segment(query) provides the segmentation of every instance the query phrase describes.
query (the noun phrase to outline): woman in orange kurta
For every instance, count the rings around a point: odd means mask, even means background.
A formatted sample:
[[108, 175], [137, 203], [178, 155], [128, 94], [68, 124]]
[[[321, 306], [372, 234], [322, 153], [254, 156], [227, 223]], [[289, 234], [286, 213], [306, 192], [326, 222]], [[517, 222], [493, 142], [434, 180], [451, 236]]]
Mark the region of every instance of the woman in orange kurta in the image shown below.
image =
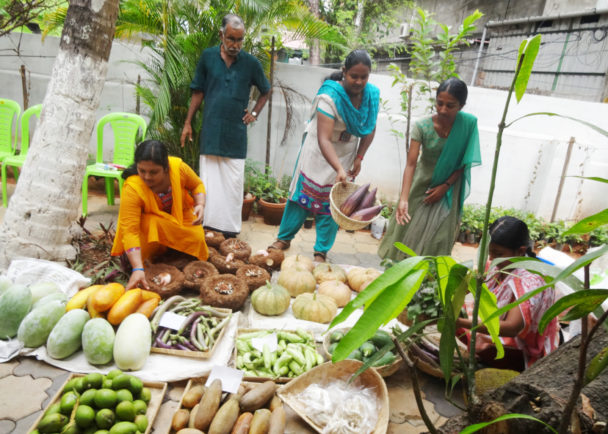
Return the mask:
[[126, 288], [129, 289], [140, 286], [147, 289], [143, 263], [147, 259], [163, 251], [168, 247], [196, 257], [201, 260], [207, 260], [208, 254], [204, 232], [201, 225], [205, 203], [205, 189], [201, 180], [189, 166], [177, 157], [169, 157], [166, 147], [161, 141], [148, 140], [139, 144], [134, 155], [134, 164], [125, 170], [122, 176], [126, 179], [121, 192], [120, 207], [116, 234], [111, 254], [117, 256], [126, 253], [133, 270]]

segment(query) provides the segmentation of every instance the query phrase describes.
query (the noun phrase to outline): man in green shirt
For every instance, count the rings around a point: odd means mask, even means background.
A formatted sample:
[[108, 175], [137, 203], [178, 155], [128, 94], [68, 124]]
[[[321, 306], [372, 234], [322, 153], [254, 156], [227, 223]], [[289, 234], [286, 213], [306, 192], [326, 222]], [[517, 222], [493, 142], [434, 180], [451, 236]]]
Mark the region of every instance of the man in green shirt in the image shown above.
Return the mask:
[[[241, 212], [243, 196], [244, 166], [247, 150], [247, 125], [255, 121], [270, 95], [270, 85], [264, 74], [261, 64], [255, 57], [241, 50], [245, 31], [243, 20], [236, 15], [230, 14], [223, 18], [220, 33], [221, 45], [204, 50], [200, 57], [191, 86], [192, 94], [190, 105], [181, 136], [181, 145], [184, 146], [186, 140], [192, 141], [191, 120], [204, 99], [203, 122], [200, 138], [200, 175], [206, 189], [206, 201], [203, 224], [207, 228], [223, 232], [226, 236], [233, 237], [241, 231]], [[250, 89], [253, 84], [257, 87], [261, 95], [250, 112], [248, 108]]]

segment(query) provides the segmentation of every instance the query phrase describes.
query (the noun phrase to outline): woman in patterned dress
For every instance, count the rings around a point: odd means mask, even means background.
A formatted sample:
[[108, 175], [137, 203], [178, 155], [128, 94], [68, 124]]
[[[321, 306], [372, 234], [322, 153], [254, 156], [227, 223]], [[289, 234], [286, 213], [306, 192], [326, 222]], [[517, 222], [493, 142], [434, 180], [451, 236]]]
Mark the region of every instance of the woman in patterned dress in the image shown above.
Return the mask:
[[[538, 329], [538, 325], [543, 315], [555, 302], [555, 292], [553, 288], [548, 288], [506, 312], [500, 319], [499, 335], [505, 350], [505, 358], [495, 360], [496, 348], [487, 334], [487, 329], [481, 324], [476, 340], [476, 352], [480, 361], [489, 366], [520, 371], [532, 365], [535, 361], [556, 349], [559, 343], [559, 331], [557, 318], [552, 319], [542, 334]], [[543, 278], [522, 268], [503, 270], [512, 262], [506, 259], [488, 271], [487, 287], [496, 295], [498, 308], [502, 308], [534, 290], [546, 284]], [[489, 260], [522, 256], [536, 257], [531, 247], [527, 225], [515, 217], [505, 216], [496, 220], [490, 227], [491, 240], [489, 246]], [[471, 319], [459, 318], [456, 324], [460, 329], [456, 333], [460, 335], [464, 332], [467, 337], [471, 325]]]
[[337, 224], [331, 217], [329, 205], [329, 193], [334, 184], [357, 176], [361, 169], [362, 160], [374, 137], [379, 104], [379, 89], [368, 82], [371, 69], [371, 60], [366, 50], [355, 50], [346, 57], [344, 66], [341, 71], [333, 74], [323, 83], [313, 103], [312, 112], [305, 131], [301, 148], [296, 165], [287, 203], [280, 226], [277, 240], [268, 248], [287, 249], [309, 214], [315, 215], [316, 240], [314, 250], [315, 261], [323, 262], [334, 243], [338, 228]]

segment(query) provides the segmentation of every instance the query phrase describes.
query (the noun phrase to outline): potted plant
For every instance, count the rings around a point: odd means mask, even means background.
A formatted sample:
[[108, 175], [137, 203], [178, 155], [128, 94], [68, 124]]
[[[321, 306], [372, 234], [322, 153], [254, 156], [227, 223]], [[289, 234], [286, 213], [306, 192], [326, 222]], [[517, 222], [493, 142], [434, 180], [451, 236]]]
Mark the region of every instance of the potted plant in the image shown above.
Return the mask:
[[255, 191], [259, 188], [257, 187], [262, 179], [263, 172], [256, 166], [256, 162], [248, 158], [245, 162], [244, 183], [244, 191], [242, 211], [242, 220], [244, 221], [248, 220], [256, 200]]
[[284, 176], [280, 182], [272, 174], [271, 168], [267, 166], [265, 171], [260, 171], [259, 176], [252, 192], [258, 199], [258, 204], [262, 215], [266, 224], [275, 225], [280, 224], [287, 199], [290, 181], [290, 176]]

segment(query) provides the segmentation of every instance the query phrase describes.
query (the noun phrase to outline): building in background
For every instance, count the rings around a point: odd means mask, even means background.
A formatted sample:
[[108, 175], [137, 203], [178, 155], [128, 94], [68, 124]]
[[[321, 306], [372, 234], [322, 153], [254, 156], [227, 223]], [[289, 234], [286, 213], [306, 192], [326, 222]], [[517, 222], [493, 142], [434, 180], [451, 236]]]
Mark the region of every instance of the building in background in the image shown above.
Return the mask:
[[[542, 45], [528, 87], [528, 92], [533, 93], [598, 102], [608, 102], [608, 0], [418, 0], [416, 5], [432, 13], [435, 20], [457, 29], [464, 18], [478, 9], [485, 14], [478, 22], [478, 31], [470, 41], [472, 45], [462, 48], [456, 55], [459, 76], [468, 83], [477, 86], [500, 89], [507, 89], [510, 85], [516, 57], [521, 41], [538, 33], [542, 34]], [[391, 38], [408, 44], [408, 36], [415, 21], [415, 10], [403, 10], [402, 24], [391, 32]], [[389, 63], [396, 63], [405, 71], [409, 62], [407, 54], [390, 57], [380, 49], [376, 58], [379, 72], [386, 70]]]

